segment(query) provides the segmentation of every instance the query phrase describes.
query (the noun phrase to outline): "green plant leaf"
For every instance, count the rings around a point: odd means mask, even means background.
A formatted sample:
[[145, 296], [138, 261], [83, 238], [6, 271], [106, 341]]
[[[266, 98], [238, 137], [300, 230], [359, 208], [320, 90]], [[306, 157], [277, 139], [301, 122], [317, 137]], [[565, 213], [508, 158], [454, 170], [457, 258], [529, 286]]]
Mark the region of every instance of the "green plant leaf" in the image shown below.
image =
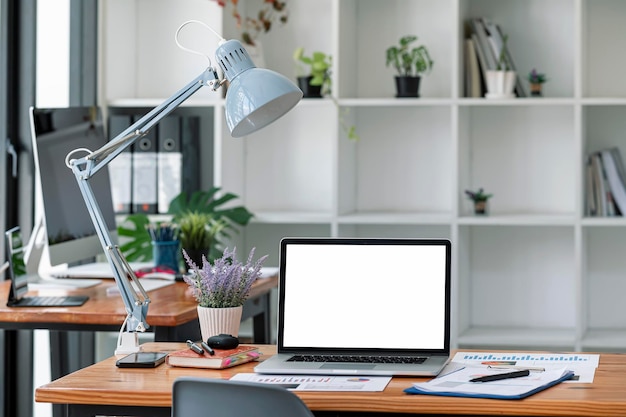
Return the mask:
[[[213, 226], [220, 224], [220, 230], [211, 237], [208, 246], [201, 246], [200, 248], [210, 247], [209, 260], [220, 257], [225, 245], [222, 240], [231, 236], [230, 232], [239, 232], [239, 227], [247, 225], [253, 214], [243, 206], [222, 207], [227, 203], [239, 198], [236, 194], [227, 192], [217, 197], [220, 187], [213, 187], [208, 190], [195, 192], [190, 196], [183, 192], [178, 195], [170, 202], [168, 214], [172, 215], [172, 222], [179, 223], [186, 216], [190, 214], [203, 215], [202, 219], [203, 223], [198, 226], [190, 238], [196, 244], [201, 245], [202, 239], [208, 239], [203, 233], [206, 225]], [[128, 261], [150, 261], [152, 257], [151, 239], [145, 227], [151, 222], [146, 214], [131, 214], [118, 227], [118, 235], [128, 239], [119, 247]]]
[[151, 238], [145, 227], [150, 223], [147, 215], [138, 213], [129, 215], [117, 228], [118, 234], [122, 238], [121, 240], [128, 240], [120, 245], [120, 250], [128, 261], [148, 261], [153, 260]]

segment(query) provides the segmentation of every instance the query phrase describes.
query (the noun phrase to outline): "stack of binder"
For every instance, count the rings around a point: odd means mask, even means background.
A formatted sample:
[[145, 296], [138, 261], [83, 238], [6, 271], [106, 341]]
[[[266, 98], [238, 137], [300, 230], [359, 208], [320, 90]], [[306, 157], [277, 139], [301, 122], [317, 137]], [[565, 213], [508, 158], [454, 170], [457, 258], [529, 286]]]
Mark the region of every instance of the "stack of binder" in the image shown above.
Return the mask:
[[[199, 118], [192, 116], [183, 117], [176, 115], [170, 115], [165, 118], [146, 135], [140, 139], [128, 150], [121, 154], [109, 164], [113, 203], [116, 214], [144, 213], [148, 214], [167, 213], [171, 200], [183, 191], [190, 194], [199, 189]], [[133, 122], [133, 116], [124, 114], [112, 114], [109, 119], [109, 138], [113, 139]]]

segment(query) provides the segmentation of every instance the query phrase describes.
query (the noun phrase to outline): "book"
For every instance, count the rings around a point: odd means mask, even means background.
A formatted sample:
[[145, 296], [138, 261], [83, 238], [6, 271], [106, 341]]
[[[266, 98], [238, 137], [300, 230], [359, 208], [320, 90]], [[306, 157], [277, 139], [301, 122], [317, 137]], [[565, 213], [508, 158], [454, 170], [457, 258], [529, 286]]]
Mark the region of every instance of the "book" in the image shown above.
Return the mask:
[[[496, 63], [499, 59], [500, 53], [504, 45], [504, 36], [500, 26], [487, 18], [483, 17], [482, 21], [490, 44], [496, 57]], [[506, 47], [504, 58], [508, 66], [511, 70], [516, 72], [516, 79], [515, 92], [518, 97], [525, 97], [527, 96], [520, 73], [517, 70], [512, 58], [510, 51], [510, 47]]]
[[591, 155], [587, 155], [587, 159], [585, 167], [586, 196], [586, 210], [585, 212], [587, 216], [597, 216], [596, 198], [595, 196], [594, 179], [592, 161]]
[[488, 68], [487, 66], [486, 59], [482, 50], [480, 47], [478, 38], [476, 34], [472, 32], [471, 37], [474, 46], [474, 50], [477, 57], [479, 67], [479, 71], [481, 83], [481, 93], [480, 97], [483, 97], [487, 91], [486, 86], [487, 72]]
[[591, 159], [593, 176], [593, 180], [594, 194], [596, 201], [595, 205], [597, 209], [596, 216], [602, 217], [607, 216], [607, 209], [606, 192], [604, 188], [604, 184], [601, 164], [601, 160], [598, 155], [599, 154], [595, 153], [591, 155]]
[[486, 30], [481, 19], [479, 18], [470, 19], [470, 26], [473, 34], [475, 34], [478, 41], [477, 48], [480, 49], [482, 55], [484, 59], [484, 63], [483, 70], [485, 71], [492, 70], [496, 70], [497, 66], [497, 58], [494, 54], [493, 50], [490, 44]]
[[222, 369], [256, 360], [260, 357], [261, 353], [258, 347], [250, 345], [240, 345], [235, 349], [221, 350], [215, 349], [214, 355], [196, 353], [190, 349], [185, 349], [173, 352], [168, 355], [165, 362], [171, 366], [217, 369]]
[[608, 185], [610, 189], [612, 200], [620, 214], [626, 213], [626, 187], [620, 176], [614, 157], [614, 153], [609, 149], [600, 151], [605, 174], [607, 179]]
[[481, 74], [477, 55], [474, 47], [474, 43], [472, 39], [465, 39], [466, 72], [466, 96], [475, 98], [482, 97]]

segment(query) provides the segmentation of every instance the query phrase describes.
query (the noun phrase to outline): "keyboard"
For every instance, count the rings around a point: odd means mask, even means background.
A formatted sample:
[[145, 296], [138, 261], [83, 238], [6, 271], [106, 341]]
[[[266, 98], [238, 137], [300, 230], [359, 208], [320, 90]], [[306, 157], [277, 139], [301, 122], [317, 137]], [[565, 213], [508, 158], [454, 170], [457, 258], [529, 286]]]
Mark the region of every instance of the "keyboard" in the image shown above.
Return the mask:
[[337, 362], [360, 363], [379, 363], [402, 364], [421, 364], [427, 359], [426, 357], [398, 356], [386, 356], [341, 355], [294, 355], [286, 361], [297, 362]]
[[11, 307], [42, 307], [65, 306], [79, 306], [87, 302], [88, 296], [37, 296], [35, 297], [24, 297], [10, 304]]

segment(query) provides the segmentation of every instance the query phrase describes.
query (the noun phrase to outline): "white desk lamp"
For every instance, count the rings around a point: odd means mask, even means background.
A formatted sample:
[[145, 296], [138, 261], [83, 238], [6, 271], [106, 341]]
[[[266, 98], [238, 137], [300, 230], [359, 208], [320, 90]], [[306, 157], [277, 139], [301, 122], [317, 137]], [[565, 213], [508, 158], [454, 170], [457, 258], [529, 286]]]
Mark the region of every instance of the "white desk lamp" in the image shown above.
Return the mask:
[[[119, 289], [128, 314], [121, 329], [115, 354], [133, 353], [139, 350], [137, 332], [143, 332], [149, 328], [146, 319], [150, 299], [118, 247], [112, 240], [90, 185], [89, 179], [140, 138], [146, 135], [158, 122], [177, 108], [187, 99], [202, 87], [208, 86], [215, 92], [225, 81], [219, 79], [216, 70], [212, 67], [209, 58], [209, 67], [195, 79], [164, 102], [152, 110], [105, 145], [93, 152], [84, 148], [75, 149], [66, 156], [65, 163], [73, 171], [84, 200]], [[304, 95], [288, 78], [267, 69], [256, 68], [245, 49], [239, 41], [233, 40], [226, 41], [216, 33], [221, 39], [215, 54], [216, 59], [229, 85], [225, 101], [225, 114], [228, 127], [233, 137], [241, 137], [257, 131], [276, 120], [293, 108]], [[176, 41], [178, 45], [178, 33], [187, 23], [200, 23], [215, 33], [212, 29], [201, 22], [191, 21], [183, 23], [176, 33]], [[86, 155], [76, 159], [71, 158], [77, 152], [86, 153]], [[133, 281], [139, 290], [139, 294], [133, 287]]]

